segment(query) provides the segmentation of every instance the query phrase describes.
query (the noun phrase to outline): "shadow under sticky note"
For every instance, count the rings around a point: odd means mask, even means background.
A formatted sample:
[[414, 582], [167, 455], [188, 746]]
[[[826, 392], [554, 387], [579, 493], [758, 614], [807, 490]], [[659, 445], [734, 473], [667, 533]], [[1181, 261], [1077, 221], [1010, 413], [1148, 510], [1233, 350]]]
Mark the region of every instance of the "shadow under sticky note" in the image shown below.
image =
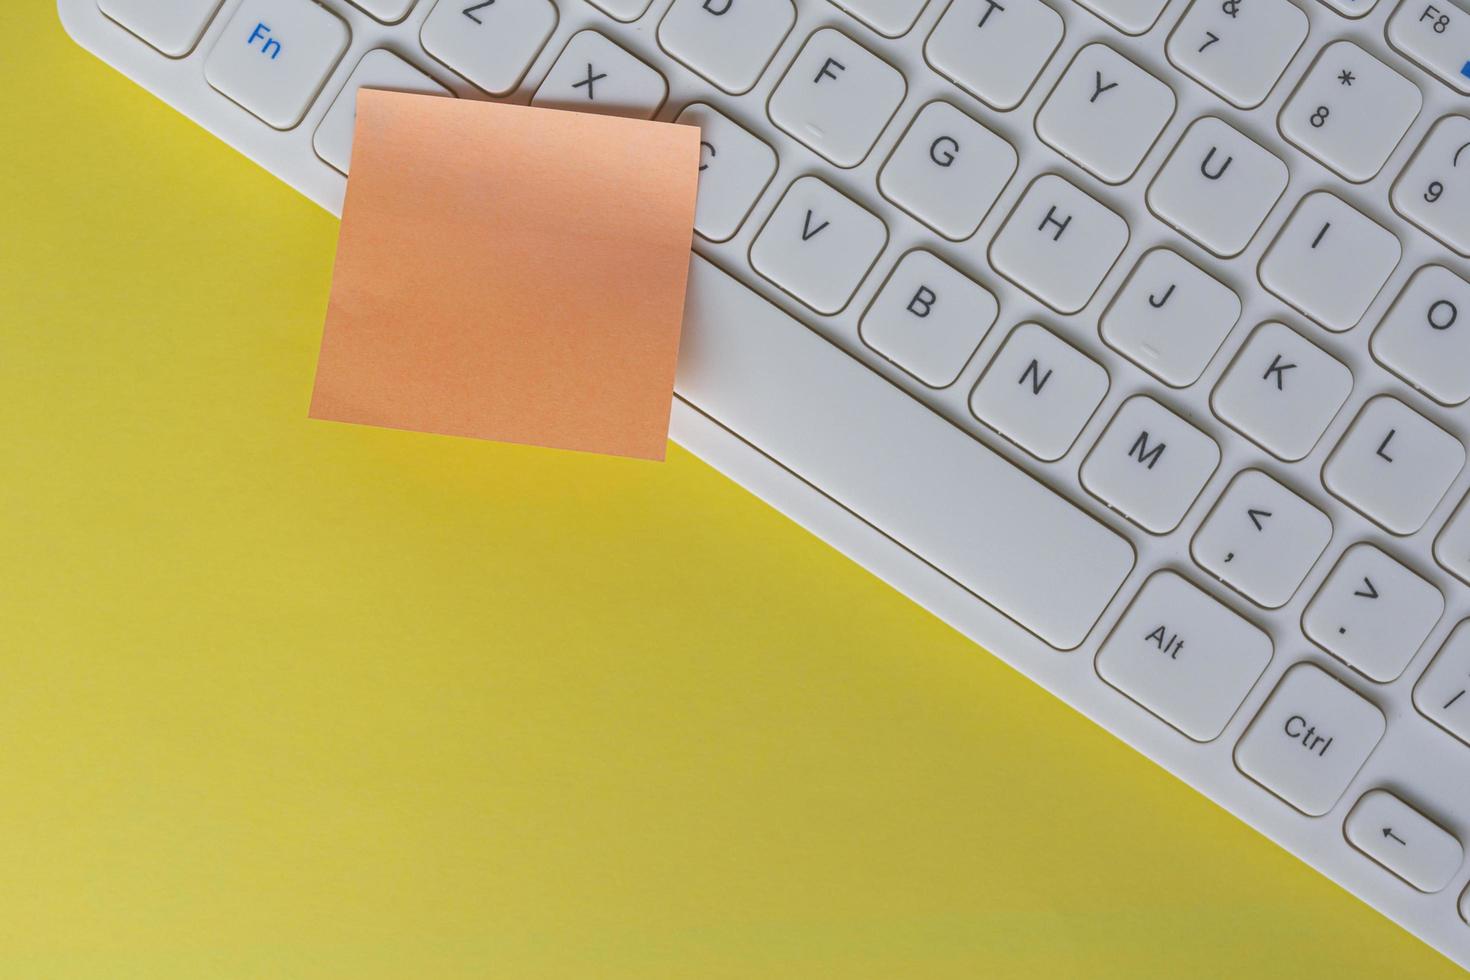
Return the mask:
[[665, 454], [696, 195], [699, 131], [692, 127], [589, 114], [384, 91], [361, 90], [349, 181], [310, 416], [315, 418], [655, 459]]

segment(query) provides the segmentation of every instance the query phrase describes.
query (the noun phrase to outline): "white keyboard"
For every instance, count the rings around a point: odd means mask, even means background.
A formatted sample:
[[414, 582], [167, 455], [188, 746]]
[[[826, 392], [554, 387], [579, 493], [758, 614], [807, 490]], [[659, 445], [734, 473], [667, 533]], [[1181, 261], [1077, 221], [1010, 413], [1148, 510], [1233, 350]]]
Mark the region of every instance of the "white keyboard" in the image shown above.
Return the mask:
[[1470, 960], [1470, 501], [1470, 12], [1456, 0], [637, 0], [59, 0], [64, 23], [80, 42], [328, 208], [339, 210], [350, 160], [355, 88], [385, 87], [692, 122], [703, 127], [704, 150], [674, 436], [1460, 964]]

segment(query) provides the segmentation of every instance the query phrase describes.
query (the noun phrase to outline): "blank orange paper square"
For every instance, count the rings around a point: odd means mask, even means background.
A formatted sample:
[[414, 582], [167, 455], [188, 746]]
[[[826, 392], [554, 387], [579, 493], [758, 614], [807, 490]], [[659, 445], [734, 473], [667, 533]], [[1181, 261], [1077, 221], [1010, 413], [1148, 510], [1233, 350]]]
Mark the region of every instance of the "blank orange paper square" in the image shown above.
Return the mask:
[[440, 97], [362, 90], [358, 98], [357, 128], [332, 287], [310, 415], [316, 418], [655, 459], [665, 454], [696, 195], [700, 132], [694, 127]]

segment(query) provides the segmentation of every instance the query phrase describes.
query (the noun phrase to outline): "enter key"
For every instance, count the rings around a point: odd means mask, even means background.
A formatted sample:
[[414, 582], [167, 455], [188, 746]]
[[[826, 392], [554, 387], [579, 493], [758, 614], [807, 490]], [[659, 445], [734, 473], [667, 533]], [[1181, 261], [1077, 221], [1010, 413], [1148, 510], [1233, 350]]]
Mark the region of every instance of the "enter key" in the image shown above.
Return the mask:
[[1344, 826], [1345, 835], [1351, 844], [1378, 863], [1419, 890], [1428, 893], [1438, 892], [1447, 886], [1459, 870], [1463, 857], [1462, 845], [1455, 837], [1393, 794], [1381, 789], [1374, 789], [1364, 794], [1349, 813]]

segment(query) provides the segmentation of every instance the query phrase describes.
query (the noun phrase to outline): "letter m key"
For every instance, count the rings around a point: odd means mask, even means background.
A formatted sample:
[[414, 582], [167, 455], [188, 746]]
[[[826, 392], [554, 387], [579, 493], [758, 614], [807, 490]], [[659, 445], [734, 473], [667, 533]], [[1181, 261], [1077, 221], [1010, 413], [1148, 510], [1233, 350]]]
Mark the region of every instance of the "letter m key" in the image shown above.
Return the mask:
[[1129, 456], [1136, 457], [1138, 462], [1145, 465], [1148, 469], [1152, 470], [1163, 454], [1166, 448], [1166, 443], [1160, 442], [1150, 447], [1149, 440], [1149, 433], [1144, 429], [1139, 434], [1128, 451]]

